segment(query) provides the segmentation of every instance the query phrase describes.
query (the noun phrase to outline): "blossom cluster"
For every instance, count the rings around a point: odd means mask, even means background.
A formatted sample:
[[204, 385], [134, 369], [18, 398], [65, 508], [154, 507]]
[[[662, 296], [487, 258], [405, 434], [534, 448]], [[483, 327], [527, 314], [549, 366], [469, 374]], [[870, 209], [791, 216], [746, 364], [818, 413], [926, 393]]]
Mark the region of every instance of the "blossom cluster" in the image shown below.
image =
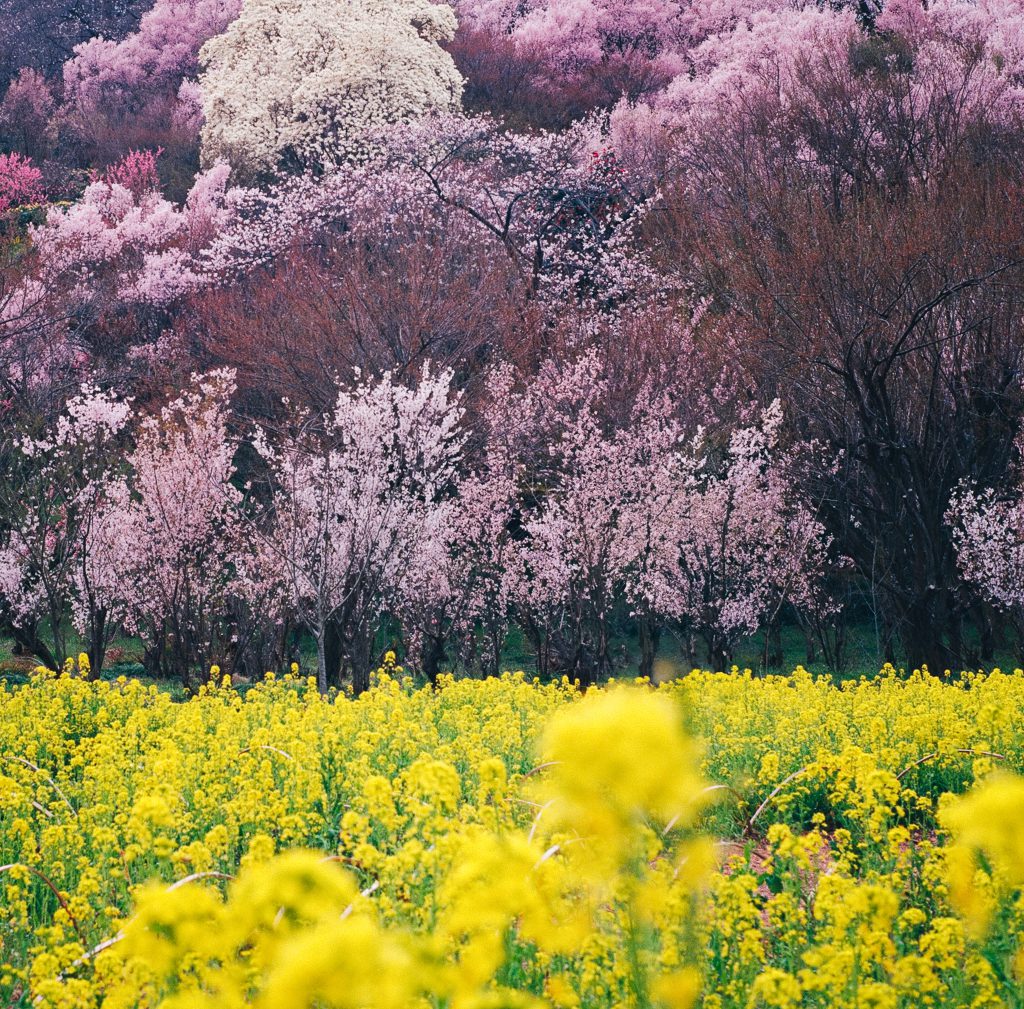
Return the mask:
[[28, 158], [23, 157], [16, 153], [0, 154], [0, 215], [11, 209], [22, 205], [41, 202], [44, 196], [41, 174]]
[[463, 84], [452, 59], [439, 45], [454, 36], [455, 20], [449, 7], [424, 0], [358, 0], [341, 9], [320, 0], [295, 0], [284, 6], [259, 0], [244, 0], [239, 15], [223, 33], [209, 40], [201, 50], [203, 109], [202, 152], [208, 164], [225, 157], [247, 175], [273, 176], [279, 168], [320, 171], [367, 156], [391, 126], [421, 115], [457, 109]]

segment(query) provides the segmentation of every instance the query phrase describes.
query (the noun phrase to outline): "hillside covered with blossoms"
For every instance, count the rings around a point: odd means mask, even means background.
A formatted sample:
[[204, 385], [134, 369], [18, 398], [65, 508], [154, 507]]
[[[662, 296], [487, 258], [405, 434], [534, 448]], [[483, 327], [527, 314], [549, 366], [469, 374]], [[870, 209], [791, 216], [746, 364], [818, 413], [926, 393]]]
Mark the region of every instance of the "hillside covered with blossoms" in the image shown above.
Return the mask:
[[358, 692], [386, 646], [430, 682], [444, 669], [497, 673], [510, 650], [537, 671], [594, 682], [614, 672], [756, 660], [771, 667], [791, 652], [835, 670], [885, 661], [942, 672], [1018, 651], [1024, 611], [1021, 490], [1024, 11], [1015, 0], [802, 3], [752, 0], [462, 0], [454, 6], [411, 0], [167, 0], [87, 6], [2, 0], [0, 54], [0, 615], [12, 651], [57, 669], [81, 649], [99, 676], [111, 647], [155, 675], [194, 685], [213, 664], [249, 678], [306, 654], [323, 688], [348, 682]]

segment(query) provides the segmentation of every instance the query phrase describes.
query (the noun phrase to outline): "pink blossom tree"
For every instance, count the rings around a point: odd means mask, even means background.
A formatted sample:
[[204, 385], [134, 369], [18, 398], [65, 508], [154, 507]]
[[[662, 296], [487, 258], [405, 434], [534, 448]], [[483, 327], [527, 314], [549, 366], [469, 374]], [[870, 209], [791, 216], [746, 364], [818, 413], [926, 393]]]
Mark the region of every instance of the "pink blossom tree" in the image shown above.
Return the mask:
[[152, 364], [154, 358], [168, 365], [166, 333], [173, 306], [180, 305], [186, 294], [211, 283], [218, 273], [207, 256], [212, 239], [236, 213], [236, 192], [227, 187], [228, 169], [222, 164], [199, 176], [182, 207], [149, 188], [152, 180], [137, 172], [133, 182], [141, 192], [137, 195], [118, 182], [96, 181], [87, 186], [81, 201], [68, 206], [48, 206], [43, 223], [27, 227], [27, 240], [0, 259], [0, 382], [21, 394], [51, 385], [62, 396], [64, 383], [76, 387], [88, 369], [101, 369], [109, 381], [119, 381]]
[[838, 208], [875, 186], [929, 188], [941, 174], [940, 165], [980, 144], [1001, 146], [1019, 134], [1022, 110], [1020, 5], [1015, 1], [977, 3], [959, 0], [924, 5], [917, 0], [894, 0], [878, 12], [869, 4], [812, 5], [768, 2], [754, 6], [702, 4], [692, 9], [703, 16], [686, 54], [687, 69], [645, 103], [619, 106], [612, 115], [612, 135], [636, 134], [654, 119], [674, 136], [674, 161], [711, 193], [730, 165], [755, 157], [756, 144], [800, 174], [800, 186], [828, 192]]
[[27, 157], [36, 158], [45, 157], [52, 149], [54, 141], [54, 130], [52, 124], [55, 108], [55, 100], [49, 84], [40, 72], [24, 66], [9, 85], [0, 106], [0, 134], [8, 139], [9, 143]]
[[117, 185], [127, 189], [137, 201], [147, 194], [159, 192], [160, 184], [156, 160], [163, 151], [162, 147], [155, 150], [130, 150], [122, 159], [106, 168], [101, 174], [97, 173], [94, 177], [110, 186]]
[[[1008, 492], [964, 486], [953, 496], [946, 514], [946, 522], [950, 526], [959, 566], [964, 579], [999, 609], [1009, 613], [1019, 622], [1024, 616], [1024, 496], [1021, 492], [1018, 479]], [[1023, 447], [1018, 439], [1018, 452]]]
[[751, 635], [777, 616], [784, 602], [814, 610], [833, 605], [820, 588], [832, 541], [815, 515], [816, 508], [800, 496], [795, 453], [781, 444], [782, 408], [777, 400], [765, 410], [758, 424], [734, 430], [724, 451], [716, 460], [715, 447], [699, 433], [677, 465], [652, 472], [652, 496], [660, 502], [649, 532], [653, 555], [633, 593], [653, 610], [703, 638], [712, 661], [724, 669], [740, 637]]
[[591, 105], [609, 104], [624, 94], [632, 98], [658, 89], [684, 68], [688, 5], [674, 0], [646, 0], [636, 3], [608, 0], [532, 0], [524, 3], [508, 3], [501, 0], [461, 0], [456, 5], [466, 31], [484, 32], [497, 39], [508, 39], [524, 66], [535, 66], [534, 88], [547, 93], [569, 90]]
[[[17, 639], [53, 668], [60, 669], [68, 655], [66, 625], [69, 609], [74, 611], [76, 629], [84, 636], [94, 672], [98, 675], [113, 625], [108, 619], [108, 603], [93, 592], [87, 575], [98, 552], [103, 553], [104, 519], [122, 451], [121, 444], [130, 413], [129, 404], [88, 384], [72, 399], [49, 431], [19, 436], [13, 449], [17, 475], [3, 482], [4, 507], [9, 527], [5, 545], [0, 549], [0, 594]], [[47, 637], [41, 637], [41, 623], [45, 622]]]
[[[401, 580], [394, 609], [400, 621], [410, 657], [406, 662], [434, 683], [446, 660], [460, 659], [466, 666], [475, 662], [490, 675], [498, 674], [508, 620], [507, 569], [514, 555], [509, 529], [516, 503], [516, 485], [508, 466], [493, 458], [481, 470], [459, 481], [457, 495], [438, 503], [427, 518]], [[478, 654], [477, 631], [483, 635], [483, 655]]]
[[160, 309], [210, 280], [211, 273], [204, 260], [204, 252], [215, 235], [233, 216], [237, 192], [228, 188], [228, 166], [219, 164], [198, 177], [181, 208], [154, 189], [149, 155], [137, 153], [112, 169], [122, 181], [101, 179], [89, 184], [81, 200], [65, 209], [53, 208], [42, 225], [31, 229], [34, 260], [30, 283], [38, 283], [65, 302], [67, 310], [81, 322], [99, 314], [130, 306]]
[[147, 121], [151, 130], [162, 123], [164, 130], [174, 121], [192, 123], [188, 115], [175, 117], [182, 83], [197, 76], [199, 51], [206, 41], [220, 34], [237, 16], [241, 6], [240, 0], [158, 0], [142, 17], [137, 30], [118, 41], [97, 37], [75, 47], [75, 55], [64, 65], [64, 95], [67, 113], [73, 115], [79, 131], [86, 133], [104, 127], [116, 130], [130, 120]]
[[10, 209], [27, 204], [43, 202], [44, 196], [41, 172], [32, 164], [31, 160], [16, 153], [0, 154], [0, 214], [4, 214]]
[[125, 629], [144, 638], [150, 669], [189, 685], [196, 670], [206, 671], [229, 650], [224, 620], [236, 570], [245, 552], [240, 513], [241, 493], [232, 483], [237, 442], [228, 429], [229, 403], [235, 385], [231, 372], [217, 371], [195, 378], [192, 386], [164, 408], [140, 421], [134, 449], [128, 457], [129, 473], [106, 492], [103, 514], [97, 526], [98, 541], [81, 573], [81, 587], [109, 607], [120, 610]]
[[264, 431], [255, 443], [269, 470], [269, 508], [257, 525], [264, 570], [273, 574], [283, 589], [290, 608], [316, 639], [318, 687], [324, 692], [339, 674], [338, 659], [349, 669], [356, 694], [368, 688], [371, 646], [381, 614], [397, 600], [403, 579], [418, 551], [433, 550], [435, 557], [444, 552], [443, 516], [463, 446], [459, 397], [451, 391], [451, 372], [432, 373], [427, 366], [415, 388], [406, 388], [389, 373], [376, 382], [363, 381], [339, 393], [334, 409], [322, 417], [296, 416], [292, 430], [275, 437]]
[[616, 416], [610, 382], [597, 355], [590, 352], [568, 367], [548, 362], [512, 402], [508, 411], [518, 418], [511, 426], [524, 468], [522, 534], [508, 569], [509, 597], [538, 655], [539, 666], [545, 673], [560, 669], [590, 683], [611, 672], [614, 662], [611, 649], [615, 615], [627, 606], [642, 623], [645, 634], [641, 672], [650, 676], [654, 656], [651, 611], [638, 611], [639, 586], [652, 559], [651, 531], [657, 514], [667, 505], [664, 496], [671, 484], [654, 476], [676, 471], [680, 427], [670, 400], [644, 390]]
[[735, 427], [725, 443], [691, 424], [684, 412], [683, 385], [651, 386], [650, 377], [624, 397], [598, 356], [590, 352], [571, 365], [546, 363], [531, 383], [503, 397], [507, 406], [506, 437], [517, 446], [523, 469], [522, 531], [509, 572], [511, 602], [534, 645], [542, 670], [557, 665], [587, 681], [609, 673], [615, 664], [609, 647], [617, 624], [625, 618], [640, 631], [642, 674], [650, 676], [661, 629], [666, 625], [703, 639], [714, 662], [725, 664], [737, 642], [775, 621], [784, 603], [820, 612], [832, 605], [820, 587], [830, 542], [810, 503], [800, 497], [799, 453], [781, 444], [782, 408], [775, 402], [754, 425]]

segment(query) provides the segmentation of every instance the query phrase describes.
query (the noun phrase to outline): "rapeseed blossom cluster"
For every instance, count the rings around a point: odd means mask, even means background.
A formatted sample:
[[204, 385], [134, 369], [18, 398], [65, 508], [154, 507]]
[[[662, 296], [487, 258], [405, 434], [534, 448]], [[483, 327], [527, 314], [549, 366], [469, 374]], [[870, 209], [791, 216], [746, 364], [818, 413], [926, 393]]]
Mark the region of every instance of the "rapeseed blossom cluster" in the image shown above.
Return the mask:
[[515, 673], [483, 681], [442, 677], [437, 689], [414, 689], [391, 656], [362, 697], [324, 696], [295, 669], [242, 692], [214, 682], [185, 703], [132, 681], [87, 682], [74, 667], [0, 694], [0, 997], [10, 1006], [298, 1009], [302, 1007], [663, 1007], [674, 1009], [1019, 1006], [1024, 976], [1024, 779], [1024, 738], [1015, 714], [1024, 702], [1024, 672], [971, 674], [949, 683], [886, 669], [881, 676], [839, 686], [800, 671], [788, 678], [696, 672], [667, 686], [617, 685], [580, 694], [569, 682], [540, 683]]

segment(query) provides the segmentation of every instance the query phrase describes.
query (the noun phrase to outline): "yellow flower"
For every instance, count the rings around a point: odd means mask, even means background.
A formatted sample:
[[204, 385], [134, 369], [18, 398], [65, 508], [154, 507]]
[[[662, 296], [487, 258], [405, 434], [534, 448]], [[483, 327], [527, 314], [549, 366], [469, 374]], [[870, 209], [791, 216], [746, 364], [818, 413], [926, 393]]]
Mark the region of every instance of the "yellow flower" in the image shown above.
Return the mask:
[[541, 760], [548, 765], [546, 794], [552, 807], [547, 819], [586, 837], [593, 835], [615, 845], [648, 815], [657, 819], [664, 825], [690, 825], [699, 804], [703, 784], [698, 772], [696, 747], [683, 734], [679, 709], [665, 696], [640, 688], [615, 688], [587, 694], [580, 702], [557, 711], [548, 722], [541, 743]]
[[760, 973], [754, 982], [750, 995], [749, 1006], [761, 1009], [794, 1009], [802, 1004], [802, 988], [798, 979], [786, 971], [770, 966]]
[[688, 967], [668, 974], [664, 974], [657, 978], [652, 987], [652, 994], [657, 1003], [669, 1009], [690, 1009], [695, 1003], [701, 988], [701, 978], [696, 968]]
[[984, 853], [1014, 885], [1024, 885], [1024, 778], [1003, 772], [994, 774], [963, 798], [945, 808], [941, 815], [941, 821], [954, 835], [959, 843], [967, 848]]

